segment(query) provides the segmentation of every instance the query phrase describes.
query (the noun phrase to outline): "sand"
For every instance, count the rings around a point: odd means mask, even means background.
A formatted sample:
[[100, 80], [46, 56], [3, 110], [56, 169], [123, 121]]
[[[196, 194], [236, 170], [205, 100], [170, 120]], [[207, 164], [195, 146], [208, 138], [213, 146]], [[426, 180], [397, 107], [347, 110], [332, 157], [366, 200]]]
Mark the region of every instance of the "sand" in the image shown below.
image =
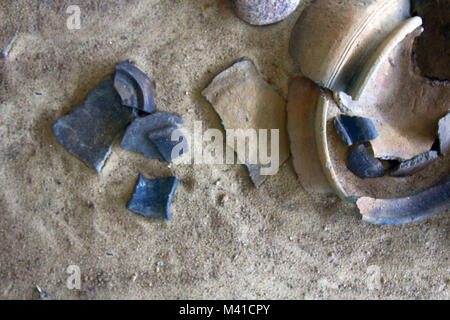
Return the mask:
[[[103, 78], [113, 73], [115, 64], [124, 60], [134, 61], [156, 82], [158, 110], [171, 111], [182, 116], [187, 126], [202, 120], [204, 128], [220, 128], [220, 120], [210, 104], [201, 96], [201, 92], [212, 78], [239, 58], [249, 57], [269, 82], [286, 98], [290, 78], [300, 72], [288, 54], [289, 34], [305, 3], [288, 19], [273, 26], [253, 27], [241, 21], [234, 15], [230, 2], [208, 0], [142, 1], [77, 1], [81, 9], [81, 30], [68, 30], [66, 25], [68, 1], [4, 1], [0, 3], [0, 48], [4, 47], [17, 29], [19, 33], [7, 59], [0, 59], [0, 265], [0, 298], [35, 299], [37, 284], [55, 299], [255, 299], [301, 299], [324, 298], [375, 299], [449, 299], [449, 213], [414, 224], [402, 226], [377, 226], [365, 224], [356, 218], [354, 205], [340, 201], [337, 197], [308, 194], [297, 180], [290, 161], [284, 164], [277, 175], [269, 178], [259, 190], [253, 186], [245, 169], [239, 165], [168, 165], [121, 149], [117, 141], [102, 172], [97, 174], [63, 149], [52, 134], [51, 125], [84, 99], [89, 91]], [[128, 211], [125, 207], [133, 192], [140, 171], [149, 178], [176, 175], [181, 181], [173, 202], [173, 220], [166, 222], [152, 221]], [[66, 286], [68, 265], [78, 265], [81, 272], [81, 290], [71, 290]], [[224, 194], [230, 199], [221, 205]]]

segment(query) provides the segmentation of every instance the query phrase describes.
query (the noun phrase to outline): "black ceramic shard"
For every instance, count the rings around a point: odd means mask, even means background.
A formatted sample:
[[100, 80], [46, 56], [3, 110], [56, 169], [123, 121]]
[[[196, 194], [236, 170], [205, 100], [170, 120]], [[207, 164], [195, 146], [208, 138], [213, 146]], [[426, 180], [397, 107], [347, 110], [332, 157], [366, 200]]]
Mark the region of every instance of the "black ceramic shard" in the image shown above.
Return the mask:
[[170, 205], [178, 184], [178, 179], [175, 177], [152, 179], [147, 179], [141, 174], [137, 183], [134, 195], [127, 205], [127, 209], [143, 216], [150, 218], [166, 220], [170, 220], [172, 216], [171, 217]]
[[347, 132], [347, 131], [340, 120], [339, 117], [335, 117], [333, 122], [337, 133], [341, 139], [345, 146], [350, 146], [353, 144], [352, 140]]
[[[180, 142], [171, 142], [171, 133], [172, 131], [181, 127], [183, 122], [181, 118], [169, 112], [157, 112], [142, 118], [136, 118], [127, 129], [121, 143], [122, 148], [126, 150], [142, 153], [147, 158], [159, 159], [161, 161], [172, 161], [171, 154], [172, 147]], [[151, 138], [155, 139], [152, 142]]]
[[378, 133], [371, 119], [355, 116], [341, 115], [340, 120], [336, 118], [334, 123], [336, 129], [338, 133], [345, 145], [349, 146], [364, 143], [375, 139], [378, 137]]
[[362, 216], [363, 221], [376, 224], [391, 224], [395, 225], [399, 224], [415, 222], [446, 211], [450, 208], [450, 177], [447, 177], [428, 189], [413, 195], [402, 198], [394, 199], [376, 199], [367, 197], [363, 197], [357, 200], [357, 206], [358, 214]]
[[70, 114], [58, 120], [53, 126], [53, 131], [59, 143], [68, 151], [80, 159], [88, 166], [99, 172], [100, 172], [110, 152], [111, 147], [115, 140], [125, 129], [134, 117], [132, 109], [121, 105], [121, 100], [113, 86], [113, 80], [110, 78], [105, 80], [98, 85], [91, 91], [83, 104], [79, 106]]
[[429, 151], [418, 156], [412, 159], [402, 162], [391, 171], [390, 175], [394, 177], [403, 177], [410, 176], [422, 170], [427, 166], [438, 158], [438, 151]]
[[[176, 126], [171, 126], [169, 127], [163, 128], [152, 131], [148, 133], [148, 137], [152, 143], [156, 146], [158, 150], [163, 156], [167, 162], [172, 162], [176, 158], [177, 158], [188, 151], [188, 143], [186, 137], [180, 132], [178, 141], [172, 141], [172, 135], [175, 130], [179, 130], [180, 128]], [[177, 154], [173, 154], [173, 151], [178, 151], [174, 149], [177, 144], [181, 144], [181, 148], [179, 149]]]
[[382, 163], [379, 159], [376, 159], [368, 149], [368, 148], [363, 145], [359, 145], [358, 147], [350, 151], [348, 155], [348, 161], [347, 166], [350, 171], [357, 176], [362, 179], [369, 178], [376, 178], [384, 176], [386, 174], [386, 170]]
[[122, 62], [116, 66], [116, 72], [114, 80], [114, 86], [121, 98], [123, 105], [135, 108], [148, 113], [152, 113], [156, 111], [156, 105], [154, 99], [155, 88], [154, 84], [147, 75], [134, 65], [129, 62]]

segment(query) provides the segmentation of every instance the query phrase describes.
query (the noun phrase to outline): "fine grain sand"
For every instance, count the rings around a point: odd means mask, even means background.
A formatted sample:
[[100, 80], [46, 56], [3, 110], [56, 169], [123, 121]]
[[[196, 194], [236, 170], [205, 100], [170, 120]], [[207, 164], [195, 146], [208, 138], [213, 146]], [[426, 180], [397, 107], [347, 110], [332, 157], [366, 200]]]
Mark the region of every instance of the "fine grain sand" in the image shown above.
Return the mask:
[[[307, 1], [287, 20], [273, 26], [253, 27], [239, 20], [227, 0], [114, 0], [80, 0], [82, 30], [70, 30], [66, 26], [66, 9], [73, 1], [0, 0], [0, 48], [4, 47], [17, 30], [18, 36], [7, 59], [0, 60], [0, 298], [36, 299], [36, 284], [56, 299], [207, 298], [245, 299], [262, 298], [364, 298], [449, 299], [449, 214], [444, 214], [419, 223], [402, 226], [373, 226], [357, 220], [353, 204], [343, 202], [333, 196], [327, 197], [309, 194], [299, 185], [290, 160], [258, 190], [254, 188], [245, 169], [239, 165], [198, 166], [194, 165], [167, 165], [121, 149], [117, 141], [102, 172], [97, 174], [59, 146], [51, 130], [52, 124], [84, 100], [88, 92], [103, 78], [114, 73], [114, 65], [124, 60], [132, 60], [156, 82], [158, 108], [180, 114], [188, 127], [199, 119], [205, 128], [221, 128], [220, 120], [201, 92], [213, 77], [241, 57], [249, 57], [268, 81], [286, 98], [289, 79], [300, 72], [287, 53], [290, 31]], [[181, 181], [173, 203], [173, 220], [168, 222], [152, 221], [128, 211], [125, 207], [133, 192], [140, 171], [148, 177], [177, 176]], [[66, 286], [68, 265], [79, 265], [81, 272], [81, 290], [69, 290]], [[229, 200], [220, 204], [225, 194]]]

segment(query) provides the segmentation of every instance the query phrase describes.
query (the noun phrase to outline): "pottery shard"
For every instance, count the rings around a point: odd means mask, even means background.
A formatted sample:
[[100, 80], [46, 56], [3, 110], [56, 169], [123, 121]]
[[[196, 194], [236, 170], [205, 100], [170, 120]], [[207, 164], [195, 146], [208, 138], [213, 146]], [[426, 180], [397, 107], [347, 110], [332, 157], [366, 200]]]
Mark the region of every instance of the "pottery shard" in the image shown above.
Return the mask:
[[[252, 61], [247, 58], [243, 58], [216, 76], [202, 93], [211, 104], [220, 117], [225, 129], [238, 129], [242, 132], [248, 133], [254, 132], [261, 137], [260, 129], [267, 129], [267, 155], [272, 158], [278, 150], [279, 156], [277, 160], [279, 165], [286, 161], [289, 155], [288, 137], [286, 127], [285, 101], [261, 76]], [[253, 183], [258, 187], [263, 183], [267, 176], [263, 174], [275, 174], [278, 169], [278, 165], [271, 173], [265, 172], [264, 168], [270, 167], [270, 164], [262, 163], [260, 155], [265, 154], [265, 150], [259, 149], [258, 144], [252, 144], [248, 143], [245, 154], [238, 149], [234, 139], [227, 139], [226, 144], [237, 153], [238, 161], [246, 165]], [[272, 141], [271, 128], [279, 131], [279, 141]], [[257, 158], [256, 163], [250, 160]], [[277, 148], [272, 151], [272, 145]]]
[[403, 162], [393, 169], [390, 176], [397, 177], [401, 177], [410, 176], [422, 170], [427, 166], [438, 158], [438, 153], [435, 151], [429, 151], [414, 158]]
[[363, 145], [359, 145], [358, 147], [350, 151], [348, 155], [348, 169], [357, 176], [362, 179], [369, 178], [375, 178], [382, 177], [386, 174], [386, 170], [381, 161], [373, 157], [372, 153]]
[[378, 137], [378, 133], [373, 123], [370, 119], [362, 117], [353, 116], [341, 115], [340, 120], [337, 116], [334, 120], [334, 124], [337, 132], [343, 142], [347, 146], [349, 146], [366, 142], [376, 139]]
[[[121, 147], [126, 150], [142, 153], [147, 158], [159, 159], [161, 161], [165, 161], [172, 162], [172, 151], [175, 146], [180, 143], [187, 143], [187, 139], [183, 137], [182, 141], [171, 141], [172, 134], [175, 130], [180, 129], [183, 123], [181, 118], [169, 112], [157, 112], [144, 117], [135, 119], [127, 129], [121, 143]], [[182, 151], [183, 153], [188, 151], [188, 145], [183, 145]]]
[[287, 125], [294, 168], [303, 187], [308, 191], [324, 194], [332, 193], [332, 190], [321, 168], [317, 148], [315, 136], [315, 117], [320, 89], [314, 82], [306, 78], [301, 78], [297, 77], [292, 80], [289, 90], [289, 94], [287, 106]]
[[440, 150], [441, 154], [446, 155], [450, 152], [450, 111], [446, 116], [442, 118], [439, 122], [438, 132], [440, 144]]
[[352, 81], [360, 72], [369, 56], [387, 35], [401, 22], [409, 16], [410, 0], [342, 0], [338, 1], [322, 0], [316, 0], [304, 9], [292, 31], [290, 43], [290, 54], [300, 67], [303, 75], [311, 79], [320, 85], [335, 91], [349, 92], [352, 85]]
[[300, 3], [300, 0], [269, 0], [265, 1], [257, 0], [232, 0], [233, 5], [236, 13], [241, 19], [252, 25], [263, 25], [272, 24], [283, 20], [289, 16], [296, 9]]
[[171, 213], [170, 206], [178, 184], [178, 180], [176, 177], [172, 177], [155, 179], [148, 179], [141, 175], [140, 175], [139, 180], [136, 186], [135, 192], [132, 198], [127, 205], [127, 209], [143, 216], [150, 218], [165, 220], [171, 220]]
[[375, 158], [406, 160], [429, 151], [436, 139], [436, 125], [442, 117], [448, 110], [450, 98], [450, 85], [434, 83], [414, 72], [414, 67], [412, 49], [415, 37], [421, 34], [420, 28], [408, 36], [390, 53], [388, 58], [382, 63], [374, 79], [370, 83], [359, 101], [353, 101], [351, 97], [341, 93], [340, 96], [342, 104], [356, 114], [367, 117], [373, 120], [379, 134], [378, 138], [370, 142]]
[[114, 80], [114, 86], [121, 97], [123, 105], [132, 107], [148, 113], [156, 112], [156, 105], [154, 101], [154, 96], [155, 88], [154, 84], [146, 74], [134, 65], [129, 62], [122, 62], [116, 66], [116, 72]]
[[60, 144], [68, 151], [80, 159], [88, 166], [98, 172], [100, 172], [106, 160], [110, 153], [111, 146], [118, 137], [125, 129], [134, 117], [134, 113], [132, 109], [121, 105], [121, 101], [120, 97], [113, 88], [113, 79], [107, 79], [99, 84], [88, 96], [84, 103], [68, 115], [58, 120], [53, 126], [53, 131]]

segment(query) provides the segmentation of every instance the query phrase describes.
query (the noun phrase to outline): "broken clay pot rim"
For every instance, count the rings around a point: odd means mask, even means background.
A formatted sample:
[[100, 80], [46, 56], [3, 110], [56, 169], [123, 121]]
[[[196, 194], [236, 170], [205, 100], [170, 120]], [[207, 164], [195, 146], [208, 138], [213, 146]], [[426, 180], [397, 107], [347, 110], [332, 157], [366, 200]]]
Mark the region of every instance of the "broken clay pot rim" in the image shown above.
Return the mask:
[[355, 101], [359, 100], [366, 90], [370, 83], [375, 77], [379, 69], [387, 58], [390, 52], [406, 38], [410, 34], [422, 26], [422, 18], [417, 16], [406, 20], [402, 23], [388, 35], [371, 55], [350, 91], [351, 98]]

